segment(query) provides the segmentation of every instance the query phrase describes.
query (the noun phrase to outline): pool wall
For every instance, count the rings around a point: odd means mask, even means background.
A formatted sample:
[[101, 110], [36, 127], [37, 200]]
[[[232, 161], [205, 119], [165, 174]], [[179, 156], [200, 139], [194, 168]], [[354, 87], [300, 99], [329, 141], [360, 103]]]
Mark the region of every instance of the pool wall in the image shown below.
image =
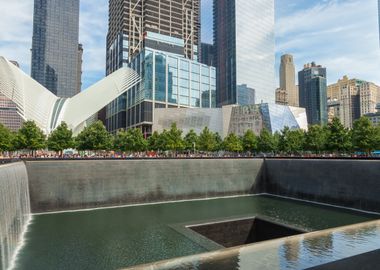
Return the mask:
[[59, 211], [130, 204], [158, 202], [176, 200], [197, 199], [248, 194], [266, 193], [370, 211], [380, 212], [380, 160], [271, 159], [206, 159], [164, 159], [160, 160], [115, 160], [25, 161], [28, 170], [32, 212]]
[[261, 181], [263, 165], [263, 159], [196, 159], [174, 160], [122, 160], [60, 161], [34, 161], [26, 162], [29, 178], [32, 213], [43, 212], [81, 209], [99, 207], [178, 200], [210, 198], [257, 193], [261, 188], [257, 186]]
[[380, 160], [333, 160], [271, 159], [265, 160], [265, 179], [264, 190], [261, 191], [272, 194], [301, 199], [370, 211], [380, 212]]

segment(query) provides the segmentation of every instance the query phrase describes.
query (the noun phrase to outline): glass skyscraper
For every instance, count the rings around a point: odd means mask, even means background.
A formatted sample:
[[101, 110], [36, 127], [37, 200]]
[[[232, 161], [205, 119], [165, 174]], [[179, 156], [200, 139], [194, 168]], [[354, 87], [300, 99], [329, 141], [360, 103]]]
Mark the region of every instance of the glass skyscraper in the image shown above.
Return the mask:
[[299, 99], [300, 107], [306, 108], [307, 117], [309, 125], [317, 125], [315, 124], [323, 125], [327, 124], [328, 120], [327, 105], [327, 76], [326, 69], [319, 65], [316, 65], [313, 61], [313, 63], [305, 65], [303, 70], [298, 73], [299, 89]]
[[219, 106], [238, 103], [239, 87], [243, 86], [248, 89], [255, 89], [256, 102], [275, 102], [275, 48], [274, 25], [274, 0], [258, 1], [234, 0], [214, 0], [214, 41], [216, 52], [217, 82], [217, 101]]
[[134, 127], [142, 129], [143, 133], [149, 135], [152, 129], [155, 108], [206, 107], [216, 106], [216, 80], [215, 68], [199, 63], [200, 28], [199, 17], [199, 0], [109, 0], [109, 26], [107, 38], [107, 75], [124, 66], [129, 66], [134, 69], [140, 74], [142, 81], [140, 85], [131, 89], [125, 94], [107, 106], [105, 122], [108, 130], [112, 132], [122, 129]]
[[31, 75], [34, 79], [44, 86], [56, 95], [65, 98], [71, 97], [79, 92], [81, 72], [78, 66], [79, 59], [82, 55], [83, 47], [78, 47], [79, 31], [79, 9], [80, 7], [79, 0], [34, 0], [34, 7], [33, 35], [32, 46], [32, 52]]

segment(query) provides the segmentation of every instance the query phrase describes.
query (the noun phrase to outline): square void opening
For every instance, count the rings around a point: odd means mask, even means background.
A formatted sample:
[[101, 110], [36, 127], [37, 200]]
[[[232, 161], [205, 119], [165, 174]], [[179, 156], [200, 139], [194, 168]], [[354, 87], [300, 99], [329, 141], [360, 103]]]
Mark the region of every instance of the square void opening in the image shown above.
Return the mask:
[[256, 217], [254, 218], [229, 221], [212, 223], [190, 226], [188, 228], [226, 248], [265, 241], [300, 234], [307, 232], [289, 226]]

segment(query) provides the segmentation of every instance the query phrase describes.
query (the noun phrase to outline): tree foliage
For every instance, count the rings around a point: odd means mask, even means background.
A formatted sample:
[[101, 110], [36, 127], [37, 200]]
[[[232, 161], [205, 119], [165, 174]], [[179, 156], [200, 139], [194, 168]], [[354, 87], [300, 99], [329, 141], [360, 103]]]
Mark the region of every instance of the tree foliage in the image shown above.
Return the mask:
[[114, 145], [115, 149], [124, 152], [141, 152], [146, 150], [148, 146], [148, 143], [140, 129], [133, 128], [126, 131], [119, 131], [116, 136], [114, 141]]
[[363, 151], [368, 154], [380, 147], [380, 139], [379, 128], [374, 127], [371, 122], [367, 117], [362, 117], [354, 122], [352, 133], [352, 141], [353, 147], [357, 150]]
[[101, 121], [98, 121], [87, 127], [77, 136], [75, 140], [77, 149], [81, 151], [86, 150], [98, 151], [101, 150], [107, 150], [111, 149], [113, 144], [112, 135], [108, 133], [105, 127]]
[[285, 127], [280, 136], [279, 141], [279, 150], [288, 154], [300, 152], [304, 150], [305, 140], [305, 135], [303, 131], [298, 129], [299, 130], [291, 130], [287, 127]]
[[199, 147], [198, 145], [199, 150], [209, 152], [216, 151], [218, 146], [217, 143], [216, 139], [216, 135], [207, 128], [209, 127], [205, 127], [199, 136]]
[[332, 152], [343, 152], [350, 151], [352, 147], [351, 140], [351, 136], [350, 131], [343, 126], [338, 118], [334, 118], [331, 123], [328, 124], [328, 130], [327, 149]]
[[230, 133], [225, 139], [223, 143], [224, 149], [225, 150], [229, 152], [241, 152], [244, 150], [242, 142], [239, 137], [237, 137], [234, 133]]
[[2, 124], [0, 122], [0, 152], [9, 151], [11, 151], [13, 148], [13, 144], [14, 138], [13, 140], [14, 135], [9, 129]]
[[244, 135], [242, 138], [242, 142], [244, 150], [245, 151], [249, 152], [253, 152], [257, 150], [258, 146], [258, 139], [257, 137], [252, 130], [248, 130]]
[[48, 149], [51, 150], [61, 153], [63, 150], [68, 149], [74, 147], [74, 143], [73, 134], [72, 130], [70, 130], [65, 122], [62, 122], [49, 136], [47, 142]]
[[263, 128], [260, 133], [260, 135], [258, 141], [258, 150], [262, 152], [273, 152], [277, 151], [278, 143], [278, 139], [279, 135], [273, 135], [265, 128]]
[[198, 136], [194, 130], [191, 130], [185, 135], [184, 140], [184, 149], [187, 150], [194, 150], [197, 146], [198, 148]]
[[185, 143], [182, 137], [182, 135], [183, 131], [177, 128], [177, 127], [176, 123], [172, 123], [170, 130], [169, 130], [165, 133], [166, 137], [166, 148], [167, 150], [176, 151], [180, 151], [184, 149], [185, 145]]
[[34, 121], [26, 121], [19, 130], [15, 141], [16, 145], [16, 149], [23, 149], [31, 151], [39, 150], [45, 148], [46, 144], [46, 138], [42, 130], [36, 125]]
[[319, 153], [325, 150], [326, 150], [327, 145], [328, 133], [328, 129], [319, 125], [312, 125], [314, 126], [310, 126], [308, 132], [306, 133], [305, 144], [305, 150], [312, 151], [316, 153]]

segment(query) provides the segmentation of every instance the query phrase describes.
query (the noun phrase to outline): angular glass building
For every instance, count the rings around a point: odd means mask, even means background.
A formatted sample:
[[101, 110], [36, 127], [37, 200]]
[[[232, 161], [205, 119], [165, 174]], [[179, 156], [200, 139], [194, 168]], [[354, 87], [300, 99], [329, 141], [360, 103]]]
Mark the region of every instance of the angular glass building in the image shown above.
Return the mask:
[[248, 89], [254, 89], [256, 96], [256, 102], [275, 102], [275, 47], [274, 24], [274, 0], [258, 1], [232, 0], [214, 0], [214, 41], [216, 53], [217, 81], [217, 100], [218, 106], [233, 104], [238, 104], [238, 87], [242, 85], [246, 85]]
[[80, 92], [81, 71], [81, 67], [78, 67], [78, 62], [80, 62], [83, 51], [83, 47], [78, 47], [79, 31], [79, 0], [34, 0], [34, 7], [33, 35], [32, 46], [31, 76], [57, 96], [65, 98], [71, 97]]

